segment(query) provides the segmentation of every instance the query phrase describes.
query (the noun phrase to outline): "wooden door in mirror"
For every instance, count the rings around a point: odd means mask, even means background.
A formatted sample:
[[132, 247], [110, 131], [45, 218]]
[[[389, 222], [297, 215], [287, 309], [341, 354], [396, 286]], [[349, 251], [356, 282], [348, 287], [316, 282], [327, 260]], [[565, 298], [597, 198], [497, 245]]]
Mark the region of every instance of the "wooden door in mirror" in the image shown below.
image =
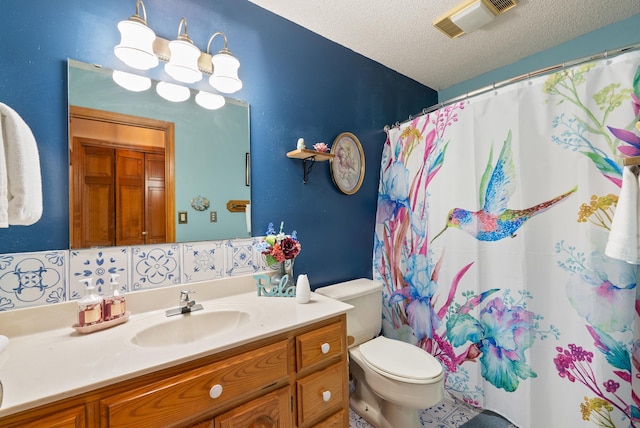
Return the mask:
[[174, 127], [172, 123], [72, 106], [70, 110], [70, 209], [70, 248], [84, 248], [98, 246], [153, 244], [175, 241], [173, 167], [173, 155]]

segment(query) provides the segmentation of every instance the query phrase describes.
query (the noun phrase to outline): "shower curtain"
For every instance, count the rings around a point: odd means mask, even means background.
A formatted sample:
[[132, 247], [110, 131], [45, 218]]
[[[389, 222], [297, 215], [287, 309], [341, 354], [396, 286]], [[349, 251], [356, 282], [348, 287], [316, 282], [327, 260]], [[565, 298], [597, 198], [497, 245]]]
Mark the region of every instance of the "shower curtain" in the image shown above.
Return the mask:
[[373, 278], [384, 283], [383, 335], [415, 344], [437, 357], [445, 369], [447, 393], [474, 406], [497, 411], [519, 427], [640, 427], [638, 373], [640, 346], [634, 333], [640, 302], [636, 297], [637, 266], [603, 255], [621, 187], [623, 156], [640, 156], [640, 131], [637, 127], [640, 103], [640, 52], [630, 53], [565, 69], [554, 74], [528, 79], [445, 107], [389, 130], [382, 157], [373, 258]]

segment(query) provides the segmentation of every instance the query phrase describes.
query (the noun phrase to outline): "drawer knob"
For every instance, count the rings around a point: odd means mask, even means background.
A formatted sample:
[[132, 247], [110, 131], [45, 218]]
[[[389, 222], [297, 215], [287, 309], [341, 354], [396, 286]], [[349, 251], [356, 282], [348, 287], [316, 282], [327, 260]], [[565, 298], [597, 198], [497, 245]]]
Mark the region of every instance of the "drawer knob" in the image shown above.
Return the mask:
[[211, 398], [215, 399], [221, 396], [223, 389], [221, 385], [219, 384], [217, 384], [210, 388], [209, 394]]
[[325, 342], [321, 346], [321, 351], [323, 354], [327, 354], [330, 350], [330, 344]]
[[322, 394], [322, 398], [324, 402], [326, 402], [330, 401], [331, 397], [331, 392], [329, 391], [324, 391]]

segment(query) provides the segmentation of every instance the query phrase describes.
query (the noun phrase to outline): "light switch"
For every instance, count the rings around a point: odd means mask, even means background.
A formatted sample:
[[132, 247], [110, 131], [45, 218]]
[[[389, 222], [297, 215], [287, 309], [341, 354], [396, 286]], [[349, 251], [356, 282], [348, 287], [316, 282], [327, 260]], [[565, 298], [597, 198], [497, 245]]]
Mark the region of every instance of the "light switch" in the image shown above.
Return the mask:
[[179, 212], [178, 213], [178, 220], [179, 224], [185, 224], [188, 222], [187, 217], [187, 212], [185, 211], [181, 211]]
[[210, 222], [217, 222], [217, 211], [210, 211]]

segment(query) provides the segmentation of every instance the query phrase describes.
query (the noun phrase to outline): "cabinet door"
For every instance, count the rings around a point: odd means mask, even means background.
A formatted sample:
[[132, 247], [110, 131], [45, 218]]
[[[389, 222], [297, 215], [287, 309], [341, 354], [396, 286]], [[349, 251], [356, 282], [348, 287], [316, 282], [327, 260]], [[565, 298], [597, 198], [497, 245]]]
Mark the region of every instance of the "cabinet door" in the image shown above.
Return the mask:
[[286, 387], [253, 400], [226, 413], [215, 418], [215, 428], [289, 428], [293, 426], [291, 404], [291, 395], [289, 387]]

